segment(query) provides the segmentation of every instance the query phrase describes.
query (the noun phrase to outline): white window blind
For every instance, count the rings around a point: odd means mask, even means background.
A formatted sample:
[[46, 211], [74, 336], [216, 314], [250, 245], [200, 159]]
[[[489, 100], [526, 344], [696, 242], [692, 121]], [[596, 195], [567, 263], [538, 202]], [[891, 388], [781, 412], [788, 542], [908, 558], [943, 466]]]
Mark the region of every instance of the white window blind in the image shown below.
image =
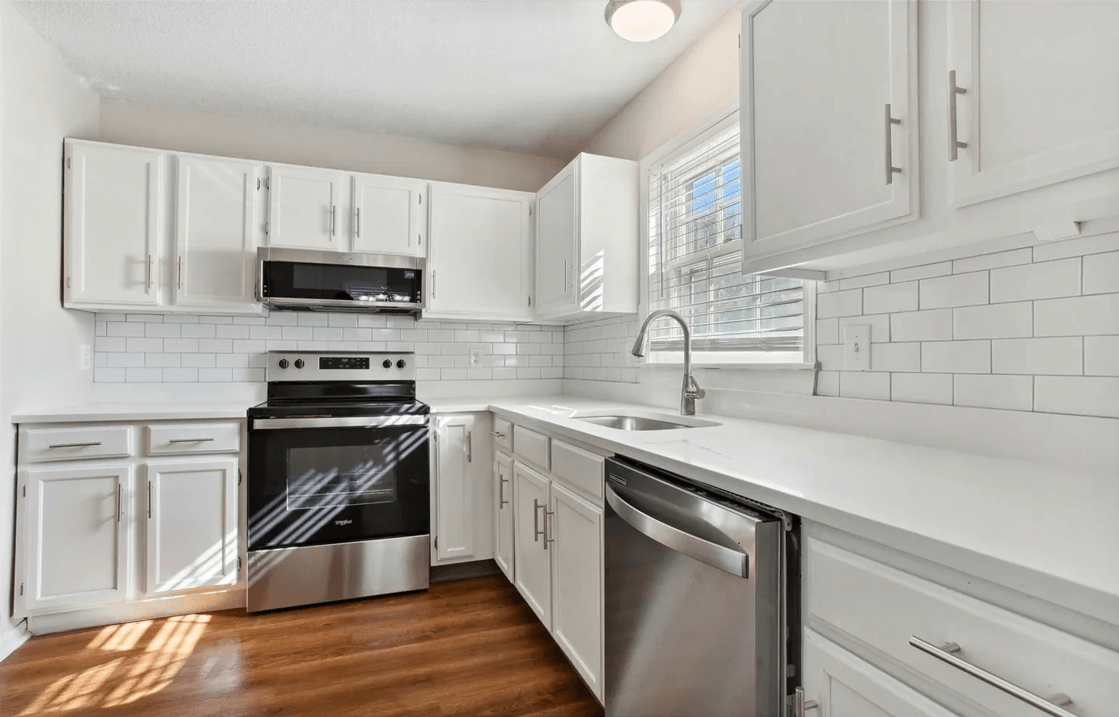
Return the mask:
[[[693, 350], [708, 352], [787, 352], [799, 360], [803, 351], [804, 289], [802, 280], [741, 274], [742, 242], [742, 180], [737, 122], [651, 167], [648, 175], [649, 197], [649, 309], [669, 308], [678, 311], [692, 327]], [[682, 351], [683, 333], [674, 322], [658, 322], [649, 330], [652, 351]]]

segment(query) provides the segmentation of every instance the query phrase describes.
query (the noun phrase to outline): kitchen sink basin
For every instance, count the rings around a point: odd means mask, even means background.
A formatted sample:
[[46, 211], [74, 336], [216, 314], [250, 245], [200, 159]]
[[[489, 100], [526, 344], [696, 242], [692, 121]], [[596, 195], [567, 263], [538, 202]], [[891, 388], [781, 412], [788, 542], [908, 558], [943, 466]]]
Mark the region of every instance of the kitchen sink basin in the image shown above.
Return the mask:
[[678, 420], [674, 417], [654, 417], [638, 415], [610, 414], [612, 415], [599, 415], [577, 416], [577, 420], [622, 431], [644, 431], [669, 430], [716, 426], [720, 424], [712, 422], [689, 418], [682, 418]]

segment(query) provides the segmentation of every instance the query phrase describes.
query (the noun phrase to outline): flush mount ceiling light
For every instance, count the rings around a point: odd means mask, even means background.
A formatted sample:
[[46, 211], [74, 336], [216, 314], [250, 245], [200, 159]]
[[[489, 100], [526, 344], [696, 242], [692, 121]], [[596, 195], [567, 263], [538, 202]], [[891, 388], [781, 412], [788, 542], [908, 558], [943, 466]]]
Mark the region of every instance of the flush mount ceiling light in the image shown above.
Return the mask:
[[657, 39], [667, 33], [679, 18], [681, 13], [681, 4], [676, 0], [610, 0], [606, 5], [605, 18], [607, 23], [621, 38], [634, 42], [646, 42]]

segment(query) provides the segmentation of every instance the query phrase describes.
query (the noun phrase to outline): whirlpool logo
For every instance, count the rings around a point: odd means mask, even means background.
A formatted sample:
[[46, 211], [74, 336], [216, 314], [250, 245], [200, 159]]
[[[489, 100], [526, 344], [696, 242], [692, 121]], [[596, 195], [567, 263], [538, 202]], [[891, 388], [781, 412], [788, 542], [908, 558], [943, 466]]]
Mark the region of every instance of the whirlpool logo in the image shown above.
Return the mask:
[[340, 526], [344, 526], [352, 524], [353, 521], [350, 518], [345, 520], [338, 520], [334, 521], [335, 525]]

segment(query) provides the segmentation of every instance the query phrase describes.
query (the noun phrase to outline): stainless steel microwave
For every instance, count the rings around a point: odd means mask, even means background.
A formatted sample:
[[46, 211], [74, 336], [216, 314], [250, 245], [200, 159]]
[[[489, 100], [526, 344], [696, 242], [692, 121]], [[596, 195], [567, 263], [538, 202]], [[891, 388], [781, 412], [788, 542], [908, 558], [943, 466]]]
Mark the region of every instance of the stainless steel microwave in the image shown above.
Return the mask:
[[422, 281], [425, 270], [425, 260], [413, 257], [275, 248], [258, 248], [257, 297], [266, 307], [275, 310], [311, 310], [341, 312], [419, 314], [423, 307]]

